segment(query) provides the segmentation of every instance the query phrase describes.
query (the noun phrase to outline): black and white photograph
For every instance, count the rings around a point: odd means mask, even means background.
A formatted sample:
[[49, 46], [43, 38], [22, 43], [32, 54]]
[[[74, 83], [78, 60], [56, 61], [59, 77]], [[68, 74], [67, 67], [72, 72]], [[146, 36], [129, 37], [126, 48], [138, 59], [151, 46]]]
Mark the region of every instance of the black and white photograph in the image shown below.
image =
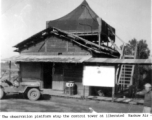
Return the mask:
[[73, 115], [73, 118], [78, 117], [85, 117], [81, 114], [118, 113], [113, 115], [107, 114], [106, 117], [123, 117], [128, 113], [127, 117], [139, 117], [138, 114], [142, 116], [152, 118], [152, 51], [151, 28], [151, 0], [1, 0], [1, 9], [0, 58], [0, 114], [4, 113], [0, 116], [5, 118], [5, 113], [51, 113], [77, 113], [78, 115]]

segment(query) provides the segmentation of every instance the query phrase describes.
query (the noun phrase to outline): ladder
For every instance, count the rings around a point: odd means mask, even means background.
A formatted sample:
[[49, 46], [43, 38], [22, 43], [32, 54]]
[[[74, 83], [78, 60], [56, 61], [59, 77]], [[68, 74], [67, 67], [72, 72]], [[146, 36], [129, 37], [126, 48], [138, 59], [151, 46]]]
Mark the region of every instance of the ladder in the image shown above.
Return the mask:
[[[118, 78], [117, 85], [119, 85], [120, 86], [122, 90], [126, 89], [127, 87], [133, 84], [133, 77], [134, 73], [135, 65], [125, 64], [126, 65], [121, 65], [120, 68], [120, 70]], [[121, 58], [126, 59], [135, 59], [136, 57], [136, 50], [137, 52], [136, 48], [133, 55], [123, 55], [123, 57]]]

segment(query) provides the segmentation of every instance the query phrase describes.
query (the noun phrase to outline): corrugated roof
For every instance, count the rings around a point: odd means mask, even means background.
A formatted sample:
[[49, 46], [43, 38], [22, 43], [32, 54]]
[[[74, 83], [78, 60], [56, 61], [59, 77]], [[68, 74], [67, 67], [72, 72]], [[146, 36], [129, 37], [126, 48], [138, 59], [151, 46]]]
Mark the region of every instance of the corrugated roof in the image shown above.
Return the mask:
[[39, 56], [41, 55], [18, 55], [20, 56], [15, 56], [5, 59], [3, 59], [3, 61], [7, 61], [20, 62], [51, 62], [68, 63], [93, 63], [110, 64], [136, 64], [149, 65], [151, 64], [152, 66], [152, 59], [121, 59], [105, 58], [92, 58], [92, 56], [66, 56], [61, 55], [57, 56], [53, 55], [54, 56], [43, 55]]
[[55, 56], [49, 55], [50, 56], [46, 55], [40, 55], [42, 56], [38, 55], [18, 55], [20, 56], [16, 56], [8, 58], [9, 59], [5, 59], [2, 61], [7, 61], [22, 62], [50, 62], [65, 63], [80, 63], [84, 62], [84, 61], [89, 59], [90, 58], [92, 57], [90, 56], [60, 56], [62, 55], [57, 56], [53, 55]]
[[118, 59], [104, 58], [91, 58], [87, 60], [84, 62], [89, 63], [103, 63], [107, 64], [105, 63], [110, 64], [144, 64], [142, 65], [146, 64], [149, 65], [147, 64], [152, 64], [152, 59]]

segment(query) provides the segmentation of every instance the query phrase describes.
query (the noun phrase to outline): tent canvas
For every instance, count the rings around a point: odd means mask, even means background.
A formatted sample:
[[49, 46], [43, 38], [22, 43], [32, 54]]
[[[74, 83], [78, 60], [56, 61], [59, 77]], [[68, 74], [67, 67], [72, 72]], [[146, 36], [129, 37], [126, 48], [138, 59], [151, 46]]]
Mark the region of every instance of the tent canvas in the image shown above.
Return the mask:
[[[85, 0], [78, 6], [78, 7], [68, 14], [58, 19], [49, 21], [47, 23], [47, 27], [55, 27], [60, 29], [63, 30], [74, 33], [89, 33], [91, 34], [96, 33], [97, 36], [99, 31], [98, 25], [99, 26], [97, 19], [99, 16], [93, 11]], [[108, 38], [109, 36], [111, 39], [111, 40], [115, 41], [115, 35], [112, 33], [115, 33], [115, 29], [108, 24], [102, 19], [101, 20], [101, 39], [106, 42], [109, 41]]]

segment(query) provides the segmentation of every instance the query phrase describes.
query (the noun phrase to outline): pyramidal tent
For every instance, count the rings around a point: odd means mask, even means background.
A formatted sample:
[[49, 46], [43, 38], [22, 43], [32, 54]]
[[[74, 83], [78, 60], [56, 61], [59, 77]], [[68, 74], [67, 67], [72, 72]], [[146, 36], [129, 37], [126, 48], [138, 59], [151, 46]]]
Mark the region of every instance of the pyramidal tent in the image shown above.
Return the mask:
[[[82, 34], [85, 35], [98, 35], [99, 31], [99, 24], [97, 20], [99, 17], [90, 7], [88, 3], [84, 0], [80, 5], [71, 12], [68, 14], [58, 19], [50, 21], [47, 21], [47, 27], [55, 27], [68, 32], [74, 33], [78, 35]], [[101, 18], [101, 37], [102, 41], [106, 41], [105, 42], [109, 41], [108, 38], [109, 36], [111, 39], [111, 40], [115, 41], [115, 29], [108, 24]]]

